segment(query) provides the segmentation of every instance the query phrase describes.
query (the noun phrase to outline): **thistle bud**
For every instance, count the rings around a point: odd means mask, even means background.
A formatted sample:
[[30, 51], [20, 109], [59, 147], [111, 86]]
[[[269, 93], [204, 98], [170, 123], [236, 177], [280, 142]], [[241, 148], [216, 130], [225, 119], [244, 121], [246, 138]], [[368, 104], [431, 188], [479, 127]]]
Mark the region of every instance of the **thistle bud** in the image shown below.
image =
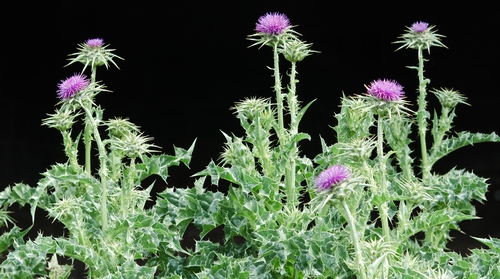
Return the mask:
[[286, 40], [288, 41], [284, 41], [280, 50], [283, 55], [288, 61], [292, 62], [292, 63], [301, 61], [307, 56], [311, 55], [312, 53], [317, 51], [310, 50], [310, 46], [313, 44], [307, 44], [299, 40]]
[[438, 99], [442, 106], [448, 108], [452, 109], [453, 108], [458, 104], [460, 103], [464, 104], [468, 104], [466, 101], [466, 97], [465, 97], [457, 91], [456, 91], [452, 89], [442, 88], [439, 90], [433, 89], [435, 90], [431, 91]]

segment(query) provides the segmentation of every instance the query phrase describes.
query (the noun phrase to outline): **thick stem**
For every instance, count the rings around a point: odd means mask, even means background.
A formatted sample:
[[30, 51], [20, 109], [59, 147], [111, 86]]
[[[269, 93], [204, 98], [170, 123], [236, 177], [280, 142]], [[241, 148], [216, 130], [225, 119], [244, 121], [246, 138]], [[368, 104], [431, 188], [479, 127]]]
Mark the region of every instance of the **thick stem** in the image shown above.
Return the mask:
[[265, 136], [261, 134], [261, 130], [262, 132], [261, 126], [260, 117], [256, 117], [257, 126], [257, 138], [258, 136], [257, 144], [257, 148], [260, 159], [261, 160], [261, 164], [264, 175], [269, 176], [270, 176], [272, 171], [271, 167], [271, 163], [268, 155], [267, 154], [267, 149], [263, 141], [264, 141], [263, 137]]
[[[296, 194], [295, 184], [296, 178], [296, 166], [297, 146], [297, 142], [293, 141], [291, 149], [289, 154], [287, 166], [285, 172], [285, 182], [287, 198], [287, 205], [292, 208], [298, 205], [298, 198]], [[290, 116], [290, 138], [293, 140], [294, 135], [298, 133], [297, 112], [296, 82], [296, 62], [292, 62], [290, 77], [290, 83], [288, 93], [287, 100]]]
[[107, 195], [107, 182], [108, 172], [106, 162], [106, 154], [105, 147], [102, 141], [98, 130], [98, 126], [93, 117], [92, 112], [86, 105], [80, 102], [81, 107], [83, 108], [85, 112], [87, 117], [88, 123], [93, 130], [94, 138], [98, 147], [99, 155], [100, 162], [99, 171], [101, 186], [100, 206], [101, 212], [101, 226], [103, 231], [107, 230], [108, 222]]
[[129, 170], [127, 174], [127, 176], [124, 181], [124, 184], [122, 188], [121, 199], [121, 211], [123, 215], [123, 216], [127, 216], [128, 210], [133, 205], [129, 202], [133, 199], [130, 199], [130, 195], [132, 192], [134, 188], [134, 180], [133, 178], [135, 174], [136, 169], [135, 164], [135, 158], [130, 158]]
[[[85, 156], [85, 169], [88, 174], [91, 174], [91, 162], [92, 142], [92, 132], [93, 128], [89, 126], [89, 118], [93, 117], [87, 114], [84, 131]], [[91, 84], [95, 84], [97, 66], [93, 63], [92, 62], [91, 73]]]
[[76, 168], [78, 165], [78, 160], [77, 155], [78, 157], [78, 152], [77, 148], [75, 148], [74, 144], [71, 138], [71, 132], [67, 130], [63, 130], [65, 131], [61, 131], [61, 132], [63, 139], [64, 149], [67, 157], [71, 166]]
[[[377, 154], [379, 161], [379, 166], [380, 170], [379, 177], [379, 181], [381, 188], [381, 193], [383, 197], [387, 193], [387, 189], [386, 174], [387, 174], [386, 167], [386, 162], [383, 151], [383, 127], [382, 118], [379, 114], [377, 124]], [[381, 204], [379, 208], [380, 216], [382, 224], [383, 235], [386, 241], [390, 241], [390, 232], [388, 220], [388, 205], [386, 201]]]
[[420, 138], [421, 156], [421, 160], [422, 180], [426, 181], [430, 171], [428, 168], [427, 150], [426, 139], [427, 126], [426, 95], [426, 85], [429, 81], [424, 78], [424, 61], [422, 47], [418, 47], [418, 71], [419, 87], [418, 108], [417, 117], [419, 137]]
[[296, 68], [296, 62], [292, 62], [291, 65], [290, 82], [287, 100], [288, 102], [289, 111], [290, 115], [290, 119], [291, 125], [290, 123], [291, 133], [295, 135], [298, 131], [297, 114], [298, 107], [296, 93], [296, 84], [297, 82], [296, 77], [297, 73]]
[[89, 123], [88, 116], [86, 116], [85, 126], [84, 131], [84, 135], [85, 155], [85, 169], [88, 174], [91, 174], [91, 161], [92, 141], [92, 128], [90, 124]]
[[359, 279], [363, 279], [367, 278], [363, 260], [362, 251], [359, 243], [358, 234], [356, 228], [356, 223], [345, 200], [342, 200], [342, 204], [346, 214], [347, 220], [349, 223], [351, 231], [351, 236], [354, 246], [355, 251], [356, 263], [359, 268], [361, 272]]
[[274, 87], [276, 95], [277, 106], [278, 120], [278, 127], [277, 136], [281, 143], [283, 143], [284, 129], [283, 103], [281, 88], [281, 81], [279, 67], [279, 60], [278, 45], [277, 41], [274, 45], [273, 49], [274, 71], [275, 84]]
[[294, 158], [289, 158], [289, 162], [286, 169], [285, 170], [285, 181], [287, 200], [287, 205], [290, 209], [296, 207], [298, 204], [298, 199], [296, 195], [295, 184], [295, 168], [296, 166]]
[[91, 83], [95, 83], [96, 79], [96, 75], [97, 65], [96, 66], [93, 62], [92, 64], [91, 73]]
[[449, 120], [450, 109], [446, 106], [442, 106], [441, 115], [438, 122], [437, 133], [434, 140], [433, 145], [433, 146], [437, 146], [441, 145], [443, 139], [447, 131], [448, 131], [452, 128], [449, 126], [451, 125], [447, 124], [452, 122]]

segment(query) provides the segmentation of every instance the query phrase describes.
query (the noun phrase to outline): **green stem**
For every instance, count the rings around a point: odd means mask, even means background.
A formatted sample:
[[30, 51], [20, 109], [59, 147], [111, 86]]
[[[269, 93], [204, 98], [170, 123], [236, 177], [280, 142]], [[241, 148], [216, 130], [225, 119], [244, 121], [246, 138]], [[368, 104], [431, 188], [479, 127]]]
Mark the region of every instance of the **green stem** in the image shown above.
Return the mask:
[[86, 116], [85, 126], [84, 130], [84, 134], [85, 154], [85, 169], [88, 174], [91, 174], [91, 161], [92, 141], [92, 128], [90, 124], [89, 123], [88, 116]]
[[[85, 123], [84, 133], [85, 155], [85, 169], [88, 174], [91, 174], [91, 162], [92, 142], [92, 133], [93, 127], [89, 126], [89, 122], [88, 115], [87, 115]], [[92, 63], [91, 72], [91, 84], [95, 84], [97, 67], [94, 63]]]
[[283, 143], [284, 129], [283, 103], [281, 88], [281, 81], [279, 67], [279, 60], [278, 45], [277, 41], [274, 45], [273, 49], [274, 71], [275, 84], [274, 87], [276, 94], [277, 107], [278, 119], [278, 127], [277, 136], [281, 143]]
[[356, 229], [356, 225], [355, 221], [345, 200], [342, 200], [342, 204], [346, 214], [347, 220], [349, 222], [351, 231], [351, 237], [353, 241], [355, 251], [356, 263], [359, 268], [361, 272], [360, 277], [360, 279], [364, 279], [367, 278], [363, 260], [362, 251], [359, 243], [358, 234]]
[[78, 244], [88, 247], [90, 246], [89, 243], [89, 241], [85, 233], [85, 224], [82, 217], [82, 212], [78, 212], [76, 215], [76, 223], [78, 234]]
[[446, 106], [442, 106], [441, 113], [441, 115], [438, 122], [437, 133], [433, 143], [434, 146], [438, 146], [441, 145], [443, 139], [447, 131], [448, 131], [452, 128], [449, 126], [451, 125], [447, 124], [452, 122], [449, 120], [450, 109]]
[[108, 156], [109, 156], [110, 168], [110, 177], [114, 182], [118, 182], [120, 177], [120, 173], [118, 167], [120, 164], [121, 166], [121, 161], [118, 160], [116, 153], [116, 151], [111, 151]]
[[428, 168], [427, 149], [426, 140], [427, 124], [426, 97], [426, 86], [428, 82], [424, 77], [424, 61], [422, 48], [419, 45], [418, 52], [418, 71], [419, 87], [418, 108], [417, 117], [421, 151], [421, 160], [422, 180], [426, 181], [430, 171]]
[[297, 112], [298, 107], [297, 103], [296, 90], [296, 84], [297, 82], [296, 77], [297, 73], [296, 68], [296, 62], [291, 62], [291, 72], [289, 76], [290, 76], [290, 85], [287, 99], [290, 112], [291, 129], [291, 133], [294, 134], [298, 133]]
[[261, 162], [264, 175], [269, 176], [271, 175], [272, 171], [271, 167], [271, 163], [268, 155], [267, 154], [267, 148], [265, 144], [264, 143], [264, 134], [263, 136], [261, 132], [264, 130], [261, 127], [260, 117], [256, 117], [257, 126], [257, 148]]
[[131, 205], [132, 205], [130, 197], [130, 193], [132, 193], [134, 186], [134, 177], [136, 169], [135, 166], [135, 158], [130, 158], [130, 163], [128, 172], [122, 188], [121, 201], [121, 211], [123, 215], [123, 216], [127, 216], [128, 208], [129, 210]]
[[67, 130], [63, 130], [65, 131], [61, 131], [63, 139], [64, 149], [67, 157], [68, 157], [70, 165], [75, 168], [78, 167], [78, 160], [77, 156], [78, 152], [77, 148], [75, 148], [74, 144], [71, 138], [71, 132]]
[[[382, 118], [379, 114], [377, 122], [377, 154], [379, 161], [379, 166], [380, 170], [379, 177], [379, 182], [381, 186], [381, 192], [382, 196], [387, 195], [386, 168], [386, 161], [383, 152], [383, 127]], [[388, 220], [388, 215], [387, 211], [389, 206], [385, 200], [380, 206], [379, 211], [382, 224], [383, 235], [386, 241], [390, 241], [390, 232]]]
[[105, 147], [102, 141], [98, 130], [98, 126], [94, 119], [91, 110], [87, 106], [80, 102], [81, 107], [84, 109], [88, 122], [88, 123], [93, 130], [94, 138], [98, 147], [100, 164], [99, 172], [101, 185], [100, 207], [101, 215], [101, 223], [102, 229], [104, 232], [107, 228], [108, 224], [107, 194], [107, 180], [108, 172], [106, 162], [106, 154]]
[[297, 146], [297, 142], [292, 137], [298, 133], [297, 112], [296, 82], [296, 62], [292, 62], [290, 77], [290, 83], [288, 93], [287, 100], [290, 116], [290, 131], [291, 139], [293, 140], [291, 149], [289, 153], [288, 162], [287, 166], [285, 170], [285, 182], [287, 198], [287, 204], [289, 208], [293, 208], [298, 205], [298, 199], [296, 195], [296, 191], [295, 187], [296, 181], [296, 166]]
[[97, 65], [96, 66], [93, 62], [92, 64], [91, 73], [91, 83], [95, 83], [96, 79], [96, 75]]

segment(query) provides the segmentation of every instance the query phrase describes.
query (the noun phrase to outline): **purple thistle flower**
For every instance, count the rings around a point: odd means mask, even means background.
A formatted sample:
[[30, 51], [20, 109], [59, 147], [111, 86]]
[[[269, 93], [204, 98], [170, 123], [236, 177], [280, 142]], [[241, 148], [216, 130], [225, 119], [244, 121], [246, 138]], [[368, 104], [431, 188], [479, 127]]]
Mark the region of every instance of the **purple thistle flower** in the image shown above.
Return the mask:
[[277, 35], [281, 34], [284, 30], [290, 26], [289, 20], [285, 14], [275, 13], [267, 13], [259, 18], [255, 28], [259, 32], [264, 33], [268, 35]]
[[77, 93], [89, 85], [90, 83], [86, 76], [81, 74], [76, 74], [64, 80], [63, 81], [62, 79], [60, 84], [58, 84], [58, 88], [57, 92], [58, 96], [61, 100], [65, 100], [70, 98], [72, 97]]
[[420, 21], [412, 24], [411, 29], [415, 32], [419, 33], [423, 32], [427, 30], [429, 26], [429, 24], [425, 22]]
[[315, 181], [315, 184], [318, 190], [328, 190], [332, 187], [339, 184], [346, 179], [351, 175], [349, 169], [341, 165], [334, 165], [325, 170], [319, 174]]
[[385, 101], [396, 101], [401, 100], [404, 94], [403, 88], [400, 84], [393, 80], [389, 80], [385, 79], [383, 80], [379, 79], [371, 82], [370, 86], [367, 87], [367, 93], [372, 96], [381, 99]]
[[92, 47], [100, 47], [102, 46], [104, 42], [102, 38], [95, 38], [93, 39], [88, 39], [85, 43], [87, 46]]

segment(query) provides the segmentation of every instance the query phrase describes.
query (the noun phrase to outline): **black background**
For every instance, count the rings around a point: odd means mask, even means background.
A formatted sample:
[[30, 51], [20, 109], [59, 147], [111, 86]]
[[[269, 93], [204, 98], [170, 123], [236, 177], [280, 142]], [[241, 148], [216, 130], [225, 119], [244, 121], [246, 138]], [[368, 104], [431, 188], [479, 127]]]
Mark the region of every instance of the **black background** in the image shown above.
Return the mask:
[[[298, 64], [298, 97], [304, 103], [317, 99], [301, 122], [301, 131], [311, 134], [312, 141], [302, 143], [303, 154], [312, 158], [320, 152], [319, 134], [330, 144], [335, 143], [335, 134], [330, 127], [336, 124], [333, 114], [340, 111], [339, 102], [343, 91], [346, 95], [362, 93], [365, 85], [378, 78], [395, 79], [403, 85], [409, 100], [415, 105], [417, 82], [416, 71], [405, 68], [417, 63], [416, 51], [412, 50], [393, 51], [398, 47], [391, 43], [415, 21], [425, 21], [437, 26], [439, 33], [448, 36], [442, 40], [450, 49], [432, 48], [425, 75], [431, 79], [430, 88], [450, 87], [466, 95], [471, 106], [458, 106], [455, 131], [500, 132], [498, 120], [498, 66], [500, 61], [498, 51], [499, 13], [497, 7], [475, 6], [455, 3], [451, 6], [433, 5], [420, 1], [412, 1], [402, 5], [350, 3], [326, 4], [317, 1], [285, 2], [225, 1], [187, 1], [168, 4], [164, 1], [44, 1], [36, 4], [20, 2], [2, 10], [2, 70], [0, 87], [3, 107], [0, 111], [2, 122], [0, 142], [0, 187], [20, 182], [35, 186], [42, 173], [54, 163], [65, 161], [59, 132], [41, 125], [41, 120], [55, 108], [57, 83], [82, 69], [76, 64], [64, 68], [68, 54], [76, 52], [77, 45], [90, 38], [103, 38], [125, 61], [115, 60], [121, 69], [99, 67], [97, 77], [112, 93], [101, 93], [96, 100], [105, 110], [105, 117], [128, 117], [169, 154], [173, 153], [172, 145], [188, 148], [193, 140], [197, 140], [190, 169], [179, 167], [170, 169], [169, 186], [188, 187], [194, 182], [190, 175], [203, 169], [209, 161], [218, 159], [224, 140], [220, 130], [242, 136], [242, 129], [229, 108], [237, 101], [250, 96], [273, 97], [271, 71], [265, 67], [272, 65], [272, 54], [269, 48], [247, 48], [252, 43], [245, 38], [253, 33], [257, 19], [267, 12], [282, 12], [288, 16], [297, 31], [321, 53], [312, 55]], [[483, 219], [461, 223], [464, 232], [477, 236], [500, 236], [498, 214], [500, 207], [500, 144], [487, 143], [461, 149], [438, 164], [436, 171], [444, 172], [455, 166], [472, 170], [480, 176], [489, 177], [491, 184], [487, 202], [476, 209]], [[452, 248], [462, 249], [478, 245], [457, 234]], [[30, 218], [26, 210], [16, 216], [22, 226], [29, 225]], [[430, 105], [436, 108], [434, 97], [429, 94]]]

